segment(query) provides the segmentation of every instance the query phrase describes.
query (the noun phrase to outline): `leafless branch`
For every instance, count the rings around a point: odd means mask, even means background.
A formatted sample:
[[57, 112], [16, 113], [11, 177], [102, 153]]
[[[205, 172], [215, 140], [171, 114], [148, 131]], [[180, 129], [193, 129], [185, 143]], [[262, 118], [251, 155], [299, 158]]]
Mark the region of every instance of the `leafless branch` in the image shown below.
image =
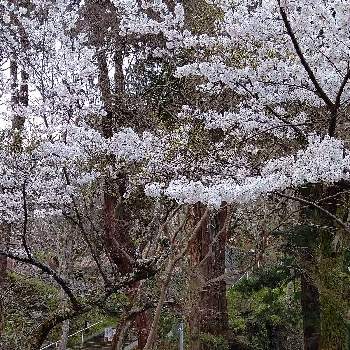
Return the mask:
[[300, 60], [302, 65], [307, 73], [310, 79], [315, 87], [317, 92], [319, 96], [331, 110], [334, 109], [335, 105], [330, 99], [319, 83], [315, 75], [307, 61], [302, 51], [294, 32], [292, 28], [287, 15], [283, 6], [281, 6], [281, 2], [282, 1], [278, 0], [279, 8], [282, 19], [288, 34], [292, 41], [295, 50]]
[[80, 309], [80, 304], [74, 295], [67, 282], [52, 269], [48, 266], [42, 263], [37, 260], [32, 256], [28, 257], [22, 257], [17, 255], [10, 252], [0, 251], [0, 256], [6, 257], [14, 260], [20, 262], [39, 268], [43, 272], [49, 276], [51, 276], [62, 289], [65, 292], [73, 306], [73, 309]]

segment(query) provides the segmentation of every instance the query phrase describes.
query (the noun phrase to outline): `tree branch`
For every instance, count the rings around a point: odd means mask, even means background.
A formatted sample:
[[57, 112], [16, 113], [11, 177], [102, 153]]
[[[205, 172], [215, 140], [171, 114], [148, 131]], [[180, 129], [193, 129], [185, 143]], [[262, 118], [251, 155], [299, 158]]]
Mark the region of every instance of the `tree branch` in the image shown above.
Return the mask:
[[149, 350], [152, 348], [160, 317], [161, 311], [165, 301], [166, 294], [171, 278], [174, 269], [179, 261], [184, 257], [188, 250], [191, 244], [198, 234], [205, 221], [208, 217], [209, 213], [209, 209], [207, 207], [201, 218], [193, 230], [192, 233], [184, 247], [178, 254], [174, 254], [169, 260], [164, 273], [164, 278], [161, 289], [158, 303], [156, 308], [151, 327], [144, 350]]
[[22, 243], [26, 253], [29, 259], [32, 259], [32, 255], [30, 247], [29, 248], [27, 240], [28, 218], [28, 211], [26, 195], [26, 180], [23, 184], [22, 189], [23, 208], [24, 216], [23, 226], [22, 239]]
[[350, 78], [350, 68], [348, 63], [348, 65], [347, 72], [343, 80], [337, 95], [335, 105], [337, 109], [340, 107], [341, 97], [344, 91], [345, 87], [348, 82]]
[[333, 136], [335, 132], [336, 128], [338, 112], [338, 110], [340, 106], [341, 101], [341, 97], [344, 91], [345, 87], [349, 80], [350, 76], [350, 70], [348, 66], [347, 72], [343, 80], [337, 95], [336, 97], [336, 101], [333, 109], [329, 123], [329, 127], [328, 132], [329, 136]]
[[309, 201], [299, 197], [287, 195], [279, 192], [275, 192], [275, 194], [281, 197], [287, 198], [302, 203], [307, 204], [321, 211], [331, 218], [337, 223], [348, 233], [350, 233], [350, 228], [341, 220], [326, 209], [320, 206], [316, 203]]
[[281, 16], [288, 34], [292, 41], [295, 50], [304, 68], [313, 84], [314, 85], [319, 96], [332, 111], [335, 107], [335, 105], [330, 99], [318, 82], [316, 77], [308, 63], [302, 51], [289, 21], [286, 13], [284, 9], [281, 5], [281, 1], [278, 0], [278, 3]]
[[0, 251], [0, 256], [6, 257], [15, 260], [19, 262], [25, 263], [38, 268], [43, 272], [52, 277], [56, 282], [61, 287], [68, 297], [73, 306], [73, 308], [77, 310], [81, 308], [80, 304], [69, 287], [66, 281], [61, 277], [53, 270], [48, 266], [36, 260], [32, 255], [29, 257], [21, 257], [9, 252]]

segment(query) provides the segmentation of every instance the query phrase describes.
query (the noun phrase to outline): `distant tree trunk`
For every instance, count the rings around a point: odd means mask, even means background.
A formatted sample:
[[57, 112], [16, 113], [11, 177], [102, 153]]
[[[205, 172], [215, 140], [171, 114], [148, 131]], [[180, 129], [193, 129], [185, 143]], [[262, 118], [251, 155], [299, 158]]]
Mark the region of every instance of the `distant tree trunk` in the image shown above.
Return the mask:
[[[318, 287], [316, 283], [317, 269], [317, 265], [318, 243], [319, 233], [313, 225], [319, 222], [318, 213], [313, 207], [307, 207], [302, 210], [302, 215], [305, 221], [305, 229], [301, 232], [302, 240], [300, 250], [300, 259], [302, 271], [301, 276], [301, 302], [303, 326], [304, 350], [320, 350], [320, 338], [321, 334], [320, 323], [320, 304]], [[312, 201], [317, 195], [314, 188], [311, 185], [300, 190], [302, 195]]]
[[[225, 273], [225, 256], [226, 230], [224, 227], [227, 214], [227, 210], [223, 207], [219, 212], [214, 214], [206, 220], [198, 234], [196, 239], [191, 246], [190, 253], [190, 266], [193, 270], [190, 283], [190, 311], [188, 317], [188, 322], [190, 330], [190, 350], [211, 350], [210, 337], [222, 337], [222, 339], [227, 339], [228, 321], [226, 291], [226, 284], [224, 280], [219, 281], [207, 284], [206, 282], [221, 276]], [[198, 221], [205, 209], [202, 205], [198, 204], [193, 207], [195, 221]]]
[[11, 88], [11, 105], [13, 114], [12, 117], [12, 131], [13, 137], [12, 144], [12, 148], [14, 152], [22, 152], [22, 134], [24, 126], [25, 121], [25, 117], [21, 113], [20, 107], [28, 107], [29, 100], [28, 91], [28, 82], [29, 76], [23, 67], [21, 70], [21, 77], [20, 86], [18, 90], [18, 68], [17, 59], [14, 54], [10, 61]]

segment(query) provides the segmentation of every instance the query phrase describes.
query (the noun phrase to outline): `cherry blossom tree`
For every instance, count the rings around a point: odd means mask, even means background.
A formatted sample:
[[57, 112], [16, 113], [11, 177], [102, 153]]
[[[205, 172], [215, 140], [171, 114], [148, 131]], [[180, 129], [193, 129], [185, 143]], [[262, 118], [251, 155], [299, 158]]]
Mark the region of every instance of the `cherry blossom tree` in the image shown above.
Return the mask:
[[[312, 207], [315, 213], [307, 218], [314, 224], [321, 224], [315, 216], [321, 215], [331, 228], [328, 232], [319, 232], [322, 240], [330, 241], [338, 232], [349, 233], [348, 225], [337, 214], [341, 193], [347, 190], [348, 176], [347, 124], [346, 119], [347, 112], [349, 70], [347, 17], [348, 5], [341, 1], [320, 1], [316, 3], [287, 1], [236, 2], [222, 1], [214, 4], [222, 11], [215, 33], [193, 34], [178, 20], [175, 27], [169, 28], [169, 17], [164, 16], [156, 24], [150, 19], [144, 27], [151, 33], [162, 33], [167, 41], [167, 49], [161, 54], [173, 56], [180, 52], [191, 50], [192, 62], [178, 65], [176, 76], [180, 78], [191, 77], [204, 84], [198, 87], [216, 96], [228, 89], [234, 95], [232, 104], [219, 110], [206, 106], [199, 108], [196, 102], [185, 106], [179, 116], [187, 121], [190, 129], [196, 119], [203, 122], [205, 129], [224, 131], [222, 154], [216, 148], [214, 155], [229, 156], [229, 160], [215, 176], [207, 175], [206, 171], [214, 169], [214, 163], [200, 158], [200, 170], [189, 175], [181, 172], [164, 182], [154, 182], [146, 186], [146, 192], [152, 196], [166, 195], [182, 203], [192, 203], [201, 202], [218, 208], [224, 203], [247, 203], [271, 192]], [[306, 314], [307, 303], [319, 304], [316, 299], [320, 298], [323, 309], [321, 324], [308, 325], [307, 314], [305, 322], [305, 340], [307, 348], [327, 347], [337, 337], [326, 329], [327, 309], [332, 302], [322, 292], [326, 285], [321, 282], [320, 290], [315, 293], [315, 282], [304, 276], [303, 289], [305, 298], [303, 306]], [[310, 188], [300, 196], [286, 194], [281, 191], [298, 192], [298, 188], [305, 187]], [[320, 205], [323, 196], [332, 196], [332, 204]], [[138, 19], [128, 24], [128, 29], [135, 32]], [[317, 184], [323, 188], [321, 193], [311, 184]], [[310, 318], [318, 319], [319, 308]], [[165, 10], [166, 4], [159, 4], [160, 12]], [[320, 255], [326, 259], [330, 258], [324, 251]], [[183, 12], [178, 4], [177, 14]], [[193, 168], [199, 170], [198, 163]], [[338, 345], [345, 340], [337, 340]]]
[[[113, 346], [120, 346], [131, 314], [139, 328], [139, 347], [147, 349], [154, 347], [160, 315], [175, 268], [181, 263], [190, 265], [197, 276], [215, 280], [225, 273], [226, 236], [235, 213], [232, 209], [256, 204], [260, 200], [269, 201], [287, 200], [300, 206], [299, 221], [315, 227], [321, 248], [316, 252], [310, 249], [304, 256], [305, 267], [301, 275], [305, 349], [344, 347], [345, 311], [341, 310], [334, 318], [337, 328], [333, 331], [328, 326], [330, 310], [337, 305], [334, 296], [329, 296], [329, 280], [337, 268], [342, 269], [342, 251], [333, 250], [335, 237], [346, 237], [349, 231], [346, 214], [350, 155], [347, 142], [349, 86], [349, 5], [342, 0], [292, 1], [267, 0], [257, 1], [118, 1], [5, 1], [1, 2], [1, 59], [5, 68], [1, 82], [1, 98], [7, 108], [1, 115], [13, 124], [3, 131], [4, 136], [0, 146], [0, 225], [12, 229], [1, 230], [20, 248], [15, 251], [5, 244], [1, 246], [0, 255], [35, 267], [48, 275], [60, 286], [69, 301], [69, 308], [50, 316], [42, 326], [32, 348], [38, 347], [55, 325], [106, 301], [113, 294], [125, 287], [132, 303], [137, 304], [146, 286], [141, 280], [158, 273], [163, 277], [152, 323], [146, 307], [125, 316], [126, 323], [116, 334]], [[37, 220], [50, 226], [51, 221], [67, 220], [78, 229], [99, 275], [100, 282], [94, 301], [85, 305], [72, 285], [46, 263], [38, 258], [32, 230]], [[225, 283], [217, 283], [199, 293], [209, 308], [218, 311], [218, 324], [227, 330], [225, 311]], [[202, 317], [202, 324], [193, 322], [191, 329], [214, 334], [217, 330], [206, 327], [208, 313]], [[94, 235], [103, 240], [102, 258], [91, 239]], [[172, 221], [176, 215], [186, 217], [178, 233]], [[195, 18], [204, 8], [209, 14], [206, 22], [196, 23]], [[192, 344], [194, 349], [207, 349], [198, 341]], [[161, 247], [162, 239], [168, 239], [169, 248]], [[222, 302], [219, 306], [213, 302], [216, 294]], [[342, 284], [340, 294], [347, 290]]]

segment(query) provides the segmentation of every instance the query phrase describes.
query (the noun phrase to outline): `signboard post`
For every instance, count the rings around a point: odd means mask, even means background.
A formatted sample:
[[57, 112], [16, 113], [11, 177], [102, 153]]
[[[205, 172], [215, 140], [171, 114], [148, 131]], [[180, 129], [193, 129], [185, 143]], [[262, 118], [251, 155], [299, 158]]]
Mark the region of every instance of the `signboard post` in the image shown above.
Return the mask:
[[104, 338], [105, 342], [111, 342], [113, 339], [116, 329], [111, 327], [106, 327], [108, 328], [105, 328]]

